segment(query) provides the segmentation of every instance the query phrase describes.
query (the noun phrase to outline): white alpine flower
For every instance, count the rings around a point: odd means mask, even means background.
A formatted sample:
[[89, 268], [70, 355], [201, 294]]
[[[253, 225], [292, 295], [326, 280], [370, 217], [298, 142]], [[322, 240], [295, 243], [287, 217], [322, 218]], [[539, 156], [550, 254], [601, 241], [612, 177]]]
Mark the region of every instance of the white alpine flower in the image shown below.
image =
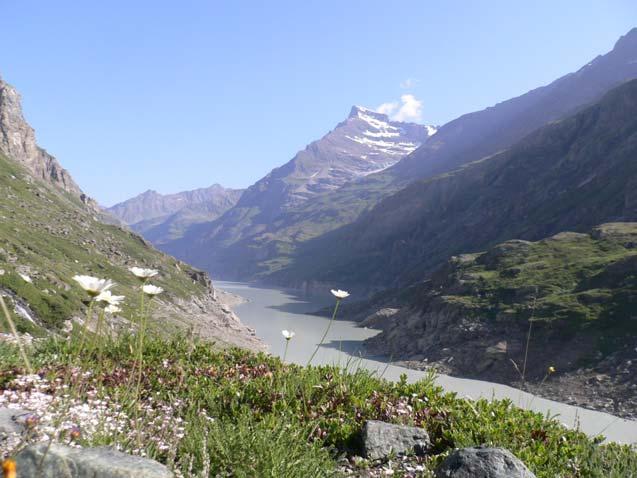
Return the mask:
[[338, 289], [336, 290], [332, 289], [331, 291], [332, 295], [338, 299], [339, 300], [347, 298], [350, 294], [346, 291], [345, 291]]
[[143, 285], [142, 289], [144, 293], [150, 296], [154, 296], [162, 293], [164, 290], [163, 288], [155, 286], [156, 285], [147, 284]]
[[118, 306], [125, 298], [125, 296], [121, 296], [113, 295], [109, 289], [100, 293], [95, 299], [98, 302], [103, 302], [113, 306]]
[[84, 275], [77, 275], [72, 278], [92, 297], [96, 297], [102, 293], [110, 289], [115, 286], [115, 283], [109, 279], [99, 279], [95, 277]]
[[157, 275], [158, 271], [154, 269], [136, 267], [132, 267], [128, 270], [141, 280], [147, 280]]
[[286, 341], [287, 339], [288, 341], [296, 335], [294, 331], [282, 330], [282, 334]]
[[111, 305], [106, 306], [104, 309], [105, 312], [111, 314], [115, 314], [121, 312], [121, 308], [116, 305], [111, 304]]

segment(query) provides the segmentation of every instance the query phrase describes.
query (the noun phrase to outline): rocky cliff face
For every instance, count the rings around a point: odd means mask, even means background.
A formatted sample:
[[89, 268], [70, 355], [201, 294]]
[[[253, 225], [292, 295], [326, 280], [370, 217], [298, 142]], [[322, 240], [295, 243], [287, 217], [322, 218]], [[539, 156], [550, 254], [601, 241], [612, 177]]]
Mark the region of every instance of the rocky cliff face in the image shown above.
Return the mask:
[[55, 158], [37, 145], [33, 128], [26, 121], [23, 115], [20, 95], [15, 88], [5, 82], [0, 77], [0, 152], [25, 166], [34, 176], [78, 197], [87, 203], [93, 203], [81, 190], [68, 173]]

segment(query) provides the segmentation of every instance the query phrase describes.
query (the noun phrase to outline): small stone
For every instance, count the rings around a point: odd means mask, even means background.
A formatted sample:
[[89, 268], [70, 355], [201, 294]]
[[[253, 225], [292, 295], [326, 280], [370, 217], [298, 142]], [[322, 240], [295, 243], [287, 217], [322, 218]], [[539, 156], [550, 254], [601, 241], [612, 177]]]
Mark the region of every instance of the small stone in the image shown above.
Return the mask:
[[20, 434], [23, 430], [23, 426], [19, 418], [29, 413], [27, 411], [2, 407], [0, 410], [0, 442], [5, 437], [12, 434]]
[[374, 420], [365, 422], [362, 432], [363, 455], [370, 460], [384, 459], [393, 452], [398, 455], [412, 452], [419, 455], [423, 455], [427, 453], [431, 447], [431, 442], [428, 433], [422, 428], [400, 425], [396, 425]]
[[435, 471], [435, 478], [535, 478], [535, 476], [522, 462], [506, 449], [483, 447], [471, 447], [454, 451]]
[[152, 460], [125, 454], [108, 447], [77, 449], [58, 444], [41, 443], [25, 447], [15, 458], [19, 477], [64, 478], [172, 478], [175, 476], [165, 466]]

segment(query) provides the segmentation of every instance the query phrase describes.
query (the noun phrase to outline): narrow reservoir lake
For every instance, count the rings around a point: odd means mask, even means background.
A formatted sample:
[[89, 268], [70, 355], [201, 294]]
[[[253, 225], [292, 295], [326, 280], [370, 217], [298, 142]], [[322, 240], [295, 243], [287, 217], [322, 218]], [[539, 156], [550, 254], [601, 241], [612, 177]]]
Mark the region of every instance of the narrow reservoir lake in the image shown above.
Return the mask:
[[[316, 348], [329, 322], [327, 318], [310, 315], [313, 311], [334, 303], [330, 298], [303, 298], [299, 291], [268, 288], [241, 283], [216, 281], [214, 286], [242, 297], [248, 301], [233, 308], [243, 323], [255, 329], [257, 335], [267, 343], [271, 354], [283, 357], [285, 349], [285, 341], [281, 334], [282, 329], [293, 330], [296, 334], [289, 344], [286, 361], [305, 365]], [[637, 421], [625, 420], [606, 413], [589, 410], [537, 397], [508, 386], [489, 382], [439, 375], [436, 382], [446, 390], [474, 399], [481, 398], [509, 399], [516, 405], [555, 417], [566, 426], [579, 428], [591, 436], [602, 434], [609, 440], [625, 443], [637, 443]], [[362, 343], [365, 339], [380, 333], [376, 330], [356, 327], [356, 323], [342, 320], [338, 320], [333, 323], [327, 338], [313, 360], [312, 364], [335, 364], [352, 369], [363, 368], [375, 372], [389, 380], [397, 380], [404, 373], [410, 381], [416, 381], [425, 376], [425, 372], [386, 364], [385, 358], [366, 355]]]

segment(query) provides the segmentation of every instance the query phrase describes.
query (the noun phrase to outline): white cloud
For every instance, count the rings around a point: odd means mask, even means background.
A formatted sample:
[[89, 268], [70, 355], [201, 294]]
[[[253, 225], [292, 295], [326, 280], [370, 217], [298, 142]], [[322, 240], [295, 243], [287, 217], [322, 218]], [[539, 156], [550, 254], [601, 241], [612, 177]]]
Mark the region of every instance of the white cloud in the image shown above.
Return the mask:
[[422, 101], [418, 100], [413, 94], [403, 94], [400, 99], [400, 104], [396, 102], [390, 102], [381, 104], [376, 111], [380, 113], [386, 114], [393, 120], [407, 122], [417, 122], [421, 120], [422, 114]]
[[377, 107], [377, 112], [383, 114], [390, 116], [398, 109], [399, 105], [398, 103], [394, 102], [387, 102], [389, 103], [384, 103]]
[[407, 78], [407, 79], [403, 81], [399, 84], [402, 89], [411, 89], [415, 87], [418, 82], [418, 80], [411, 78]]

